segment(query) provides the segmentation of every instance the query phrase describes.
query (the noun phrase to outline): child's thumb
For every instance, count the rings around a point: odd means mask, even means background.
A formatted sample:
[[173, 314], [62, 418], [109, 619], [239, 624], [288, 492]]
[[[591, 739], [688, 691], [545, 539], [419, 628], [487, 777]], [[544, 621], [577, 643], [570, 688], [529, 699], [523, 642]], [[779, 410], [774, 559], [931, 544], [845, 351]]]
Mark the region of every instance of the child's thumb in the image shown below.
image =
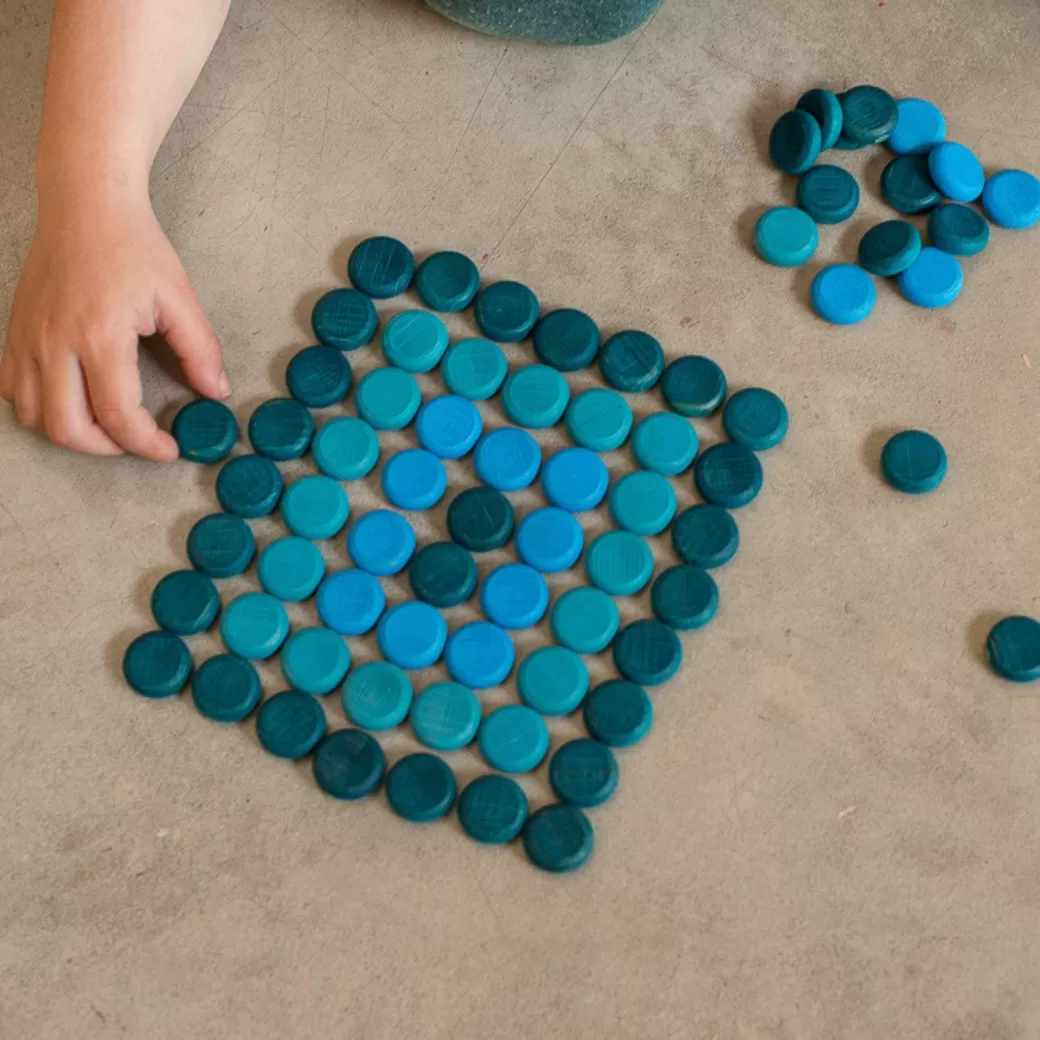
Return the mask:
[[210, 398], [225, 399], [230, 395], [230, 385], [224, 367], [221, 345], [193, 290], [188, 285], [183, 291], [162, 300], [157, 326], [179, 359], [189, 382], [198, 392]]

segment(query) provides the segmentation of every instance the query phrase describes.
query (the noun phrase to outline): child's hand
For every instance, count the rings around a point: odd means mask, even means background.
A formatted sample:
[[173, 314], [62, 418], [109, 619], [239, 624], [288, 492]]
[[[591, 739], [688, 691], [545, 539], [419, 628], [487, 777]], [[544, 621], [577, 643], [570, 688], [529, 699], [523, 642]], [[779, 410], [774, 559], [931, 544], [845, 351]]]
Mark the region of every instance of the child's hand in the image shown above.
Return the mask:
[[34, 241], [17, 289], [0, 369], [0, 396], [14, 404], [21, 425], [44, 432], [54, 443], [90, 454], [115, 455], [126, 451], [157, 461], [173, 461], [178, 455], [177, 445], [144, 408], [138, 364], [138, 338], [161, 332], [179, 357], [192, 387], [207, 397], [224, 398], [229, 394], [220, 345], [176, 254], [147, 203], [108, 202], [95, 199], [86, 205], [63, 205], [61, 214], [41, 213]]

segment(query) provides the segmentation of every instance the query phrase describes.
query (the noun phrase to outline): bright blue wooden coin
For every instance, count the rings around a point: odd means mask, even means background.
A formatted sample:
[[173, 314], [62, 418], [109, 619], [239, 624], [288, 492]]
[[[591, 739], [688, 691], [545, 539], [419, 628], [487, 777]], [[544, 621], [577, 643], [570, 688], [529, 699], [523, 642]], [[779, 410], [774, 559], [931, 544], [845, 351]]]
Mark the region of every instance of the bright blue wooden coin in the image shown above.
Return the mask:
[[725, 442], [712, 446], [698, 458], [694, 468], [694, 480], [696, 488], [706, 501], [730, 509], [746, 506], [755, 498], [761, 489], [763, 481], [762, 466], [754, 452], [743, 445], [732, 442]]
[[549, 458], [542, 469], [541, 480], [543, 492], [551, 504], [572, 512], [583, 512], [594, 508], [603, 500], [609, 485], [609, 472], [601, 457], [588, 449], [574, 447], [560, 450]]
[[550, 740], [548, 730], [542, 717], [534, 710], [524, 705], [506, 705], [491, 712], [483, 721], [479, 730], [477, 740], [482, 756], [491, 767], [505, 773], [525, 773], [537, 768], [548, 752]]
[[554, 638], [563, 646], [577, 653], [596, 655], [610, 645], [620, 625], [620, 615], [617, 607], [610, 595], [598, 588], [579, 587], [565, 591], [553, 605], [550, 616], [550, 625]]
[[315, 430], [314, 420], [306, 407], [292, 398], [276, 398], [264, 402], [253, 413], [248, 425], [249, 440], [257, 453], [277, 461], [284, 461], [301, 457], [307, 451]]
[[538, 475], [542, 459], [540, 446], [526, 430], [505, 427], [486, 434], [478, 443], [474, 458], [476, 471], [481, 480], [490, 487], [500, 491], [515, 491], [530, 485]]
[[196, 634], [208, 630], [218, 616], [221, 604], [218, 592], [211, 579], [196, 570], [181, 570], [166, 575], [157, 584], [151, 596], [151, 609], [156, 621], [162, 629], [180, 636]]
[[830, 165], [820, 165], [812, 168], [800, 178], [796, 192], [798, 207], [816, 223], [829, 225], [840, 223], [850, 218], [858, 207], [860, 196], [858, 184], [853, 176], [841, 167]]
[[212, 578], [226, 578], [243, 573], [251, 563], [256, 551], [255, 539], [250, 528], [240, 517], [223, 514], [212, 514], [201, 519], [192, 527], [187, 540], [187, 555], [193, 567]]
[[392, 607], [382, 615], [377, 631], [377, 640], [380, 651], [386, 660], [406, 670], [418, 670], [435, 664], [441, 657], [448, 634], [447, 623], [438, 610], [429, 604], [421, 601], [406, 601]]
[[587, 367], [595, 360], [600, 344], [600, 335], [597, 325], [587, 314], [575, 309], [564, 308], [552, 311], [540, 318], [533, 331], [533, 345], [536, 354], [542, 362], [562, 372], [577, 371]]
[[507, 378], [502, 389], [501, 399], [505, 411], [511, 421], [522, 427], [538, 429], [555, 425], [563, 415], [570, 399], [570, 390], [567, 381], [557, 370], [546, 365], [527, 365], [513, 371]]
[[653, 718], [652, 704], [646, 692], [638, 685], [626, 680], [611, 680], [597, 686], [584, 701], [583, 714], [585, 724], [591, 736], [610, 747], [627, 747], [636, 744], [646, 736], [652, 726]]
[[724, 407], [722, 421], [724, 430], [731, 439], [757, 452], [767, 450], [781, 443], [788, 432], [789, 420], [787, 409], [782, 400], [771, 391], [760, 388], [747, 388], [731, 396]]
[[524, 285], [511, 281], [501, 281], [489, 285], [478, 293], [474, 306], [474, 318], [482, 333], [488, 338], [497, 342], [518, 342], [526, 338], [534, 328], [539, 315], [539, 303], [534, 293]]
[[382, 336], [382, 350], [388, 362], [411, 373], [426, 373], [436, 367], [447, 348], [449, 340], [447, 328], [439, 318], [429, 312], [421, 310], [407, 310], [396, 315], [385, 325]]
[[[909, 266], [918, 256], [922, 247], [921, 237], [915, 226], [904, 220], [889, 220], [876, 225], [866, 232], [859, 243], [858, 252], [859, 263], [869, 273], [882, 277], [891, 277], [899, 274]], [[938, 207], [933, 214], [944, 207]]]
[[445, 384], [452, 393], [471, 400], [485, 400], [497, 393], [508, 373], [508, 362], [500, 348], [488, 339], [471, 338], [459, 341], [449, 347], [441, 363], [440, 371]]
[[279, 469], [270, 459], [254, 454], [237, 455], [225, 463], [218, 474], [215, 489], [219, 501], [224, 511], [246, 518], [256, 518], [270, 514], [277, 506], [284, 488], [284, 481]]
[[734, 519], [726, 509], [713, 504], [698, 504], [680, 512], [676, 517], [671, 528], [672, 543], [677, 555], [683, 562], [707, 569], [722, 566], [733, 558], [739, 546], [739, 529]]
[[888, 138], [897, 125], [898, 111], [895, 101], [887, 92], [876, 86], [865, 85], [853, 87], [839, 96], [843, 114], [842, 134], [853, 142], [871, 144], [882, 142]]
[[584, 543], [584, 535], [580, 524], [571, 513], [556, 507], [544, 507], [533, 511], [522, 520], [517, 531], [516, 543], [517, 553], [523, 562], [544, 573], [555, 573], [572, 567], [580, 557]]
[[631, 472], [620, 478], [612, 487], [609, 500], [610, 512], [618, 526], [625, 530], [642, 535], [655, 535], [660, 533], [671, 523], [677, 508], [676, 494], [665, 476], [646, 470]]
[[987, 652], [991, 665], [998, 674], [1011, 681], [1023, 683], [1040, 680], [1040, 622], [1030, 617], [1018, 615], [1004, 618], [992, 628], [987, 640]]
[[943, 195], [931, 177], [928, 156], [912, 154], [893, 158], [883, 170], [880, 183], [882, 195], [886, 202], [900, 213], [915, 214], [924, 212], [939, 204]]
[[461, 253], [450, 251], [441, 251], [428, 256], [418, 267], [415, 278], [415, 289], [423, 303], [432, 310], [447, 313], [463, 311], [472, 302], [480, 287], [480, 273], [473, 261]]
[[401, 430], [410, 423], [421, 405], [421, 392], [418, 384], [410, 373], [398, 368], [388, 367], [373, 369], [359, 381], [355, 395], [355, 401], [360, 417], [377, 430]]
[[416, 697], [411, 708], [409, 719], [417, 739], [425, 745], [440, 751], [456, 750], [466, 746], [475, 738], [482, 716], [480, 703], [473, 691], [458, 682], [441, 682], [429, 686]]
[[387, 236], [376, 236], [362, 241], [352, 251], [348, 261], [348, 276], [355, 287], [370, 297], [378, 299], [387, 299], [405, 292], [410, 285], [415, 273], [415, 263], [413, 255], [406, 245], [398, 240]]
[[326, 475], [312, 474], [301, 477], [289, 484], [281, 499], [281, 515], [286, 525], [293, 534], [316, 541], [335, 537], [346, 524], [349, 514], [349, 500], [341, 484]]
[[578, 806], [553, 804], [539, 809], [529, 817], [523, 831], [523, 840], [525, 851], [533, 864], [546, 871], [553, 873], [568, 873], [578, 869], [588, 861], [594, 850], [594, 834], [592, 826], [585, 814]]
[[926, 154], [946, 138], [946, 122], [942, 113], [933, 103], [917, 98], [906, 98], [897, 102], [897, 122], [886, 143], [888, 148], [896, 154]]
[[666, 402], [673, 411], [691, 417], [707, 417], [720, 407], [726, 395], [727, 387], [726, 378], [721, 368], [713, 361], [705, 357], [696, 355], [679, 358], [669, 364], [661, 378], [661, 389]]
[[354, 565], [375, 575], [386, 576], [396, 574], [407, 565], [415, 549], [416, 541], [414, 532], [406, 518], [391, 510], [374, 510], [359, 517], [352, 526], [347, 536], [347, 549]]
[[316, 303], [312, 313], [312, 328], [317, 338], [323, 344], [344, 351], [358, 349], [371, 341], [378, 327], [378, 316], [371, 299], [356, 290], [346, 288], [333, 290], [323, 295]]
[[930, 151], [927, 158], [929, 172], [932, 180], [944, 196], [957, 202], [967, 203], [979, 198], [983, 191], [986, 180], [985, 173], [981, 163], [972, 151], [960, 143], [944, 141]]
[[528, 800], [523, 790], [513, 779], [497, 774], [486, 774], [476, 778], [463, 791], [459, 799], [457, 808], [460, 825], [471, 838], [484, 844], [495, 845], [505, 844], [516, 838], [523, 828], [528, 816]]
[[449, 533], [454, 542], [472, 552], [485, 552], [499, 548], [507, 543], [512, 533], [514, 524], [514, 513], [511, 505], [503, 494], [491, 487], [478, 486], [463, 490], [452, 501], [448, 508], [446, 520]]
[[989, 219], [1001, 227], [1017, 230], [1027, 229], [1040, 222], [1040, 180], [1032, 174], [1018, 169], [1001, 170], [987, 180], [982, 195], [982, 205]]
[[375, 731], [391, 729], [401, 724], [408, 715], [413, 696], [412, 685], [407, 675], [399, 666], [383, 661], [373, 661], [358, 667], [348, 675], [342, 690], [342, 701], [345, 713], [350, 721], [363, 729]]
[[849, 325], [862, 322], [872, 311], [876, 298], [876, 289], [870, 276], [862, 268], [849, 264], [832, 264], [819, 271], [811, 284], [811, 302], [817, 313], [826, 320], [836, 325]]
[[450, 635], [445, 648], [445, 662], [451, 678], [474, 689], [484, 689], [502, 683], [511, 672], [515, 659], [515, 651], [511, 640], [505, 630], [489, 622], [473, 622], [459, 628]]
[[470, 400], [459, 395], [443, 395], [426, 402], [419, 411], [416, 422], [416, 433], [421, 446], [439, 458], [456, 459], [467, 455], [474, 447], [483, 431], [483, 424], [480, 412]]
[[136, 692], [151, 698], [162, 698], [171, 696], [179, 692], [187, 682], [192, 670], [192, 659], [188, 648], [177, 635], [166, 631], [153, 631], [136, 637], [130, 644], [125, 652], [122, 666], [125, 679]]
[[619, 773], [616, 757], [608, 746], [594, 739], [582, 738], [565, 743], [553, 754], [549, 768], [550, 785], [561, 802], [586, 808], [597, 806], [607, 801], [617, 789]]
[[983, 251], [990, 240], [990, 230], [985, 218], [970, 206], [953, 203], [938, 205], [929, 215], [927, 228], [929, 240], [936, 248], [957, 256], [973, 256]]
[[409, 567], [409, 581], [413, 591], [418, 599], [435, 607], [446, 608], [457, 606], [469, 599], [476, 588], [478, 577], [477, 567], [469, 551], [453, 542], [437, 542], [422, 547], [413, 557]]
[[386, 603], [385, 594], [378, 580], [365, 570], [351, 568], [332, 573], [320, 585], [316, 600], [317, 612], [323, 623], [342, 635], [361, 635], [371, 630], [380, 618]]
[[427, 753], [412, 753], [397, 761], [387, 774], [385, 786], [389, 804], [396, 814], [411, 822], [432, 822], [448, 814], [455, 802], [457, 786], [453, 772], [446, 762], [438, 756]]
[[502, 565], [486, 576], [481, 587], [481, 606], [488, 619], [505, 629], [525, 629], [537, 624], [548, 610], [549, 590], [544, 579], [538, 571], [524, 563]]
[[319, 703], [311, 696], [298, 690], [287, 690], [274, 695], [261, 704], [256, 721], [257, 736], [262, 746], [270, 753], [279, 757], [292, 760], [303, 758], [313, 750], [326, 733], [327, 723], [324, 711]]
[[316, 781], [323, 791], [334, 797], [347, 800], [356, 800], [371, 794], [377, 790], [385, 773], [385, 756], [378, 742], [368, 734], [356, 729], [349, 728], [334, 732], [323, 739], [316, 747], [313, 760], [313, 770]]
[[822, 138], [820, 126], [812, 116], [801, 110], [792, 110], [781, 116], [774, 125], [769, 135], [769, 154], [774, 164], [785, 173], [793, 175], [802, 174], [814, 164], [821, 150]]
[[351, 417], [340, 417], [328, 421], [319, 428], [313, 440], [311, 451], [315, 461], [322, 473], [337, 480], [355, 480], [364, 477], [374, 468], [379, 458], [380, 448], [377, 434], [370, 424], [362, 419]]
[[265, 592], [244, 593], [232, 600], [225, 608], [221, 618], [220, 631], [223, 642], [229, 651], [243, 658], [262, 660], [270, 657], [278, 651], [289, 633], [289, 620], [283, 604]]
[[199, 399], [190, 402], [179, 410], [173, 421], [171, 432], [178, 445], [181, 457], [194, 462], [204, 464], [216, 462], [228, 455], [238, 439], [238, 425], [234, 415], [226, 405], [218, 401]]
[[682, 564], [663, 571], [654, 581], [651, 591], [651, 606], [657, 619], [678, 630], [691, 630], [703, 627], [713, 619], [718, 609], [719, 595], [716, 583], [706, 571], [699, 567], [688, 564]]
[[319, 586], [325, 574], [325, 561], [320, 551], [311, 540], [289, 535], [268, 544], [260, 553], [257, 568], [259, 582], [264, 591], [284, 602], [298, 602], [309, 598]]
[[632, 623], [621, 629], [615, 639], [612, 648], [615, 665], [622, 676], [644, 687], [663, 684], [676, 674], [682, 662], [682, 645], [671, 627], [657, 620], [644, 619]]
[[305, 348], [292, 357], [287, 367], [286, 378], [288, 390], [294, 399], [311, 408], [327, 407], [342, 401], [349, 391], [353, 380], [351, 367], [341, 351], [334, 346], [318, 345]]
[[400, 509], [411, 511], [422, 511], [436, 505], [444, 495], [447, 487], [447, 474], [443, 464], [437, 456], [425, 449], [407, 449], [392, 456], [382, 468], [381, 485], [388, 500]]
[[808, 91], [799, 98], [795, 108], [805, 111], [813, 117], [820, 126], [821, 134], [821, 150], [827, 150], [834, 146], [841, 132], [843, 121], [843, 114], [841, 104], [837, 96], [829, 90], [817, 88]]
[[288, 638], [282, 648], [280, 656], [280, 666], [283, 675], [291, 687], [312, 695], [325, 695], [332, 692], [342, 682], [350, 667], [351, 655], [347, 644], [341, 635], [323, 626], [314, 626], [296, 630]]
[[543, 715], [556, 716], [569, 714], [579, 706], [587, 693], [589, 685], [589, 673], [584, 663], [574, 650], [560, 646], [545, 646], [532, 651], [520, 665], [517, 677], [518, 691], [523, 702]]
[[632, 451], [641, 468], [666, 475], [677, 475], [685, 471], [692, 463], [698, 451], [699, 441], [695, 428], [684, 416], [667, 412], [659, 412], [650, 415], [640, 421], [635, 429], [632, 440]]
[[649, 581], [653, 572], [653, 559], [650, 549], [641, 537], [628, 531], [609, 531], [595, 538], [585, 555], [585, 569], [590, 580], [596, 587], [613, 596], [637, 594]]
[[191, 692], [194, 703], [201, 714], [217, 722], [228, 723], [238, 722], [246, 718], [255, 710], [261, 699], [262, 689], [260, 678], [253, 665], [242, 657], [231, 654], [221, 654], [208, 659], [196, 671], [192, 681]]
[[963, 270], [956, 257], [930, 246], [925, 246], [912, 264], [898, 276], [898, 285], [904, 297], [910, 302], [918, 306], [931, 309], [944, 307], [955, 301], [963, 288]]
[[631, 408], [621, 395], [612, 390], [594, 388], [584, 391], [571, 401], [566, 412], [566, 427], [572, 439], [577, 445], [594, 451], [603, 452], [618, 448], [625, 442], [632, 427], [633, 419]]
[[948, 463], [945, 449], [935, 437], [923, 431], [907, 430], [893, 436], [886, 444], [882, 452], [881, 461], [882, 474], [891, 486], [905, 493], [914, 494], [927, 493], [939, 487], [947, 473]]
[[603, 345], [598, 356], [598, 364], [604, 380], [612, 387], [620, 391], [632, 393], [648, 391], [656, 385], [664, 370], [665, 362], [664, 353], [658, 340], [645, 332], [637, 330], [624, 330], [609, 337]]
[[819, 240], [818, 231], [814, 219], [802, 209], [787, 206], [768, 209], [757, 221], [754, 232], [754, 242], [757, 253], [767, 262], [779, 267], [796, 267], [808, 261], [815, 253]]

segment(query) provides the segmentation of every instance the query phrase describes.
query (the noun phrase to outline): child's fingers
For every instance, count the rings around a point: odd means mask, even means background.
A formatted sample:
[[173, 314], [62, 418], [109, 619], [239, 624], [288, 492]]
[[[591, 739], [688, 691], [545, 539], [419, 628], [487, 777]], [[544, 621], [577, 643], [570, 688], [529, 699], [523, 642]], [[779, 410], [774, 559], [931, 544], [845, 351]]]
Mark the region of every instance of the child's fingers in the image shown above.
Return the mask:
[[43, 374], [43, 426], [48, 438], [58, 445], [89, 454], [112, 456], [122, 454], [122, 450], [94, 420], [87, 397], [80, 367], [75, 357], [67, 355], [48, 364]]
[[12, 353], [8, 346], [0, 360], [0, 398], [12, 404], [15, 396], [15, 386], [14, 365]]
[[27, 429], [38, 430], [41, 424], [41, 409], [40, 374], [37, 365], [32, 361], [23, 360], [19, 368], [15, 383], [14, 397], [16, 414], [20, 425]]
[[230, 387], [224, 368], [221, 345], [193, 290], [189, 286], [179, 293], [171, 293], [160, 299], [157, 326], [179, 358], [189, 381], [194, 388], [204, 395], [212, 398], [223, 399], [230, 395]]

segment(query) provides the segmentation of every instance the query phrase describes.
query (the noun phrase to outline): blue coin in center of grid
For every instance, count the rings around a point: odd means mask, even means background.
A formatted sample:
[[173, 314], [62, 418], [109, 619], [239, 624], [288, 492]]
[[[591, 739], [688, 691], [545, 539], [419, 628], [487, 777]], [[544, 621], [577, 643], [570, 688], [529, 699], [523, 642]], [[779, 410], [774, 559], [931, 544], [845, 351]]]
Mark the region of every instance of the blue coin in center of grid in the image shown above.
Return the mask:
[[419, 411], [416, 422], [416, 433], [422, 447], [440, 458], [453, 459], [464, 457], [474, 447], [483, 430], [483, 422], [479, 411], [471, 401], [459, 395], [443, 395], [428, 401]]
[[508, 564], [491, 572], [484, 580], [481, 590], [481, 604], [485, 614], [491, 621], [506, 629], [524, 629], [538, 623], [544, 615], [549, 603], [549, 589], [541, 575], [533, 568], [525, 564]]
[[348, 552], [355, 565], [375, 575], [386, 576], [396, 574], [406, 566], [415, 549], [416, 541], [415, 534], [406, 518], [391, 510], [375, 510], [361, 516], [355, 521], [348, 534], [347, 545]]
[[382, 337], [382, 348], [388, 362], [406, 371], [414, 373], [426, 373], [436, 367], [448, 346], [449, 338], [447, 329], [441, 320], [429, 312], [420, 310], [409, 310], [396, 315], [385, 326]]
[[384, 466], [381, 479], [383, 490], [390, 502], [399, 508], [410, 511], [421, 511], [432, 507], [442, 498], [447, 487], [447, 475], [443, 464], [437, 456], [425, 449], [408, 449], [393, 456]]
[[448, 633], [446, 621], [435, 607], [421, 601], [411, 601], [396, 605], [384, 614], [377, 631], [377, 638], [380, 651], [388, 661], [408, 670], [418, 670], [436, 663], [442, 654]]
[[488, 433], [478, 444], [475, 455], [475, 466], [479, 477], [489, 486], [499, 491], [515, 491], [530, 485], [536, 477], [541, 466], [541, 449], [532, 436], [525, 431], [511, 427], [505, 427]]
[[352, 568], [332, 573], [322, 583], [317, 594], [316, 605], [319, 616], [326, 626], [342, 635], [360, 635], [372, 630], [385, 608], [385, 594], [378, 580], [364, 569]]
[[554, 573], [568, 569], [576, 563], [583, 549], [584, 537], [580, 524], [571, 513], [556, 507], [545, 507], [528, 514], [521, 522], [517, 530], [516, 543], [517, 552], [523, 562], [544, 573]]
[[593, 509], [602, 501], [609, 484], [609, 474], [605, 464], [598, 454], [583, 448], [566, 448], [551, 456], [543, 468], [541, 481], [543, 490], [548, 500], [554, 505], [572, 512], [579, 512]]
[[499, 626], [489, 622], [473, 622], [458, 629], [449, 637], [445, 650], [445, 662], [452, 678], [474, 689], [483, 689], [497, 685], [505, 680], [511, 671], [515, 660], [515, 650], [507, 633]]

